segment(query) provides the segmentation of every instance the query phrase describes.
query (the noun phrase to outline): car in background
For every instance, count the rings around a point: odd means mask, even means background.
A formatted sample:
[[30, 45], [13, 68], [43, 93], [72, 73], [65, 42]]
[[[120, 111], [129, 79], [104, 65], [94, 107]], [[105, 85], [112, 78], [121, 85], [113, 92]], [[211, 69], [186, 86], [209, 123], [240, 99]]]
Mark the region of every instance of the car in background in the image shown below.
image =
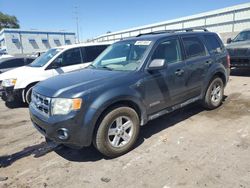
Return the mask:
[[138, 137], [140, 126], [144, 125], [149, 121], [200, 100], [204, 107], [211, 110], [220, 106], [223, 101], [224, 89], [229, 79], [230, 69], [230, 59], [227, 51], [217, 34], [208, 31], [198, 32], [192, 29], [187, 30], [165, 31], [145, 34], [141, 34], [136, 37], [123, 40], [113, 44], [98, 57], [89, 68], [51, 78], [36, 85], [33, 90], [31, 103], [29, 107], [31, 117], [34, 127], [44, 135], [48, 140], [74, 148], [79, 148], [93, 144], [100, 152], [109, 157], [116, 157], [125, 153], [132, 149]]
[[10, 70], [16, 68], [27, 65], [34, 61], [36, 59], [33, 57], [7, 57], [5, 58], [1, 58], [0, 61], [0, 74], [2, 73]]
[[53, 48], [49, 50], [45, 53], [40, 56], [34, 61], [30, 64], [7, 72], [0, 75], [0, 82], [2, 82], [2, 86], [3, 90], [2, 95], [2, 99], [9, 102], [21, 99], [22, 102], [29, 103], [31, 99], [32, 87], [33, 89], [34, 85], [41, 81], [54, 76], [87, 67], [98, 55], [108, 47], [110, 43], [84, 43], [82, 44], [70, 45]]
[[233, 39], [229, 38], [227, 41], [227, 45], [226, 47], [230, 55], [231, 59], [231, 67], [240, 68], [250, 68], [250, 29], [248, 29], [241, 32]]

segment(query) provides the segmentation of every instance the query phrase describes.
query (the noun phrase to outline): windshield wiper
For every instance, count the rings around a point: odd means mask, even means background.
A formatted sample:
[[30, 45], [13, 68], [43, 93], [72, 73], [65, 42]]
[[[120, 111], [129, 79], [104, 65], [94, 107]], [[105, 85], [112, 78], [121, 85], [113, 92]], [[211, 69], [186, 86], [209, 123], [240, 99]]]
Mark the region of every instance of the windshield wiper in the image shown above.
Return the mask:
[[91, 64], [87, 67], [90, 68], [95, 68], [97, 67], [92, 64]]
[[98, 68], [110, 70], [111, 71], [115, 69], [105, 66], [102, 66], [98, 67]]

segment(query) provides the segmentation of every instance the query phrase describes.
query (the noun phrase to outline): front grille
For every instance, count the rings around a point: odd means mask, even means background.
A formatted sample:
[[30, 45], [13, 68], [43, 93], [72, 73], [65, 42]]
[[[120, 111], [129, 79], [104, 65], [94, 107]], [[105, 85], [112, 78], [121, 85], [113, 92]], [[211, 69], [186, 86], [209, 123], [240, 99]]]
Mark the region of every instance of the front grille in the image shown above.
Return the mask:
[[230, 55], [235, 57], [242, 56], [240, 57], [244, 56], [248, 56], [250, 52], [250, 50], [247, 48], [240, 48], [238, 49], [228, 49]]
[[34, 91], [32, 93], [32, 104], [38, 111], [47, 116], [49, 116], [50, 110], [51, 98], [44, 96], [39, 94]]

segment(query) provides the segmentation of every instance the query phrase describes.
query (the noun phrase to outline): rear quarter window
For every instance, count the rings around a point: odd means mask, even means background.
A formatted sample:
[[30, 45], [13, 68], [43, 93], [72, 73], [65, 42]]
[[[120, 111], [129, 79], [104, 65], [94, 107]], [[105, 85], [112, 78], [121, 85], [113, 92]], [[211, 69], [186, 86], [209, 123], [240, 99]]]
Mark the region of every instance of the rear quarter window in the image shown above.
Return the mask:
[[205, 35], [203, 36], [208, 50], [211, 53], [217, 53], [221, 52], [224, 48], [223, 44], [221, 43], [216, 35], [211, 35], [211, 34], [209, 35]]

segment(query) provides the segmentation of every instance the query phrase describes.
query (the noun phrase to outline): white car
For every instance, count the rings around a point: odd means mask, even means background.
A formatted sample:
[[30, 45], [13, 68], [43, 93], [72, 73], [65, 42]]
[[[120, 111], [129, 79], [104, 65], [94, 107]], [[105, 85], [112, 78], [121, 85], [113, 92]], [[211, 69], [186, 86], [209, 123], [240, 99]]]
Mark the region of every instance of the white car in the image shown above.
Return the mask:
[[0, 77], [0, 89], [3, 100], [9, 102], [20, 99], [25, 103], [29, 103], [31, 99], [31, 95], [33, 86], [37, 83], [48, 78], [64, 73], [68, 72], [73, 71], [87, 67], [96, 57], [110, 45], [110, 43], [82, 43], [84, 44], [68, 45], [50, 49], [39, 57], [29, 65], [14, 69], [1, 74]]

